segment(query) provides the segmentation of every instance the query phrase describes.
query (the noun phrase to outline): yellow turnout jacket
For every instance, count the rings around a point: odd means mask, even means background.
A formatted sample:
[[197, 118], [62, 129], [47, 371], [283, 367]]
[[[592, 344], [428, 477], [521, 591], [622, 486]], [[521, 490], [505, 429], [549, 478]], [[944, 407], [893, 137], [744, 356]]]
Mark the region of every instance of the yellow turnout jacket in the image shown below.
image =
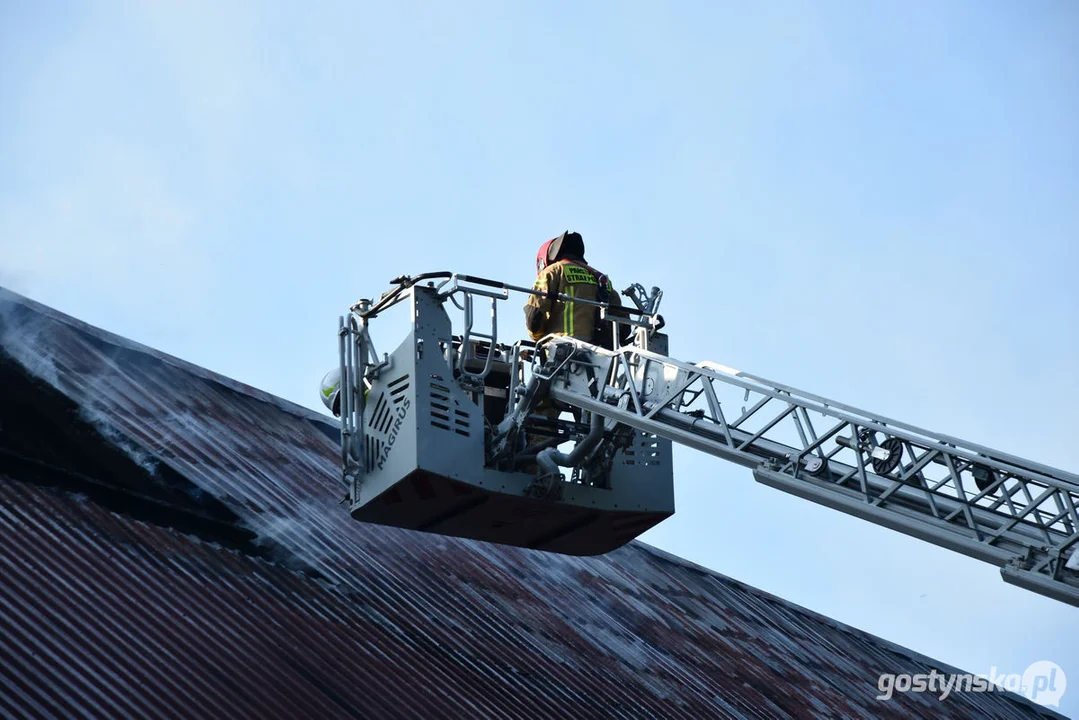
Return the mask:
[[538, 340], [548, 334], [568, 335], [588, 342], [593, 342], [598, 309], [593, 305], [555, 300], [558, 294], [594, 301], [598, 298], [601, 279], [605, 283], [608, 294], [608, 304], [620, 307], [621, 302], [609, 279], [583, 262], [568, 259], [564, 259], [547, 266], [539, 275], [533, 289], [543, 292], [544, 296], [530, 295], [524, 308], [527, 329], [532, 340]]

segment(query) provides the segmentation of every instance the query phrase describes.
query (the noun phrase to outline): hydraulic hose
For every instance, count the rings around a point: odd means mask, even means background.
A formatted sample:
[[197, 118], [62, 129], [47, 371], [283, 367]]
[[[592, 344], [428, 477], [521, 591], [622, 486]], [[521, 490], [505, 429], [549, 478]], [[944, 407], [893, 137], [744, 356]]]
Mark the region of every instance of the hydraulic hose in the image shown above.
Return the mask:
[[574, 448], [569, 454], [561, 453], [555, 448], [548, 448], [537, 454], [536, 461], [543, 475], [553, 474], [559, 474], [558, 466], [571, 467], [576, 465], [595, 448], [602, 439], [604, 431], [604, 417], [592, 411], [589, 433]]

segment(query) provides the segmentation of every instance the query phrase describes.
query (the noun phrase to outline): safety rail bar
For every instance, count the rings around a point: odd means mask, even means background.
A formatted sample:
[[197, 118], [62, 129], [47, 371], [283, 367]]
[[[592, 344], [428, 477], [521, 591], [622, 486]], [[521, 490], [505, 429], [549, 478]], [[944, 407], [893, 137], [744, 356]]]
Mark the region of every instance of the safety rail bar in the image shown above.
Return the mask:
[[[658, 288], [653, 288], [653, 301], [649, 308], [617, 306], [602, 302], [573, 297], [561, 293], [554, 295], [528, 287], [511, 284], [470, 275], [443, 271], [426, 273], [414, 276], [400, 276], [390, 281], [395, 287], [385, 292], [376, 300], [359, 300], [350, 307], [351, 312], [371, 320], [385, 310], [406, 298], [408, 289], [425, 281], [442, 280], [443, 282], [431, 285], [444, 297], [448, 297], [460, 291], [500, 299], [508, 299], [510, 292], [546, 297], [565, 302], [571, 302], [614, 310], [618, 315], [629, 314], [652, 318], [658, 317], [658, 304], [661, 293]], [[633, 284], [622, 293], [628, 297], [635, 297], [637, 291], [644, 292], [639, 284]], [[464, 286], [460, 283], [468, 283], [502, 291], [496, 294], [489, 291]]]

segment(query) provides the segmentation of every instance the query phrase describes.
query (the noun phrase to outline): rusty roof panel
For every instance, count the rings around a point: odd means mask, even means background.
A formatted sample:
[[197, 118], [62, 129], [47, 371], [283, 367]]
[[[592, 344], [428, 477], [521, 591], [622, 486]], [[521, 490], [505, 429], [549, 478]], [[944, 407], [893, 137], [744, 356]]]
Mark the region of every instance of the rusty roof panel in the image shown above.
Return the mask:
[[[57, 446], [53, 455], [16, 461], [17, 447], [0, 458], [0, 631], [0, 707], [5, 715], [53, 717], [464, 717], [927, 717], [983, 718], [1060, 717], [1013, 694], [954, 694], [942, 703], [926, 692], [875, 701], [877, 673], [956, 670], [635, 541], [603, 557], [570, 557], [357, 523], [344, 508], [332, 424], [318, 414], [61, 315], [19, 296], [0, 290], [0, 347], [41, 381], [33, 391], [66, 399], [103, 445], [123, 449], [128, 469], [111, 464], [95, 478], [137, 498], [128, 505], [100, 499], [92, 482], [84, 494], [45, 480], [51, 476], [82, 477], [70, 464], [90, 467], [89, 457]], [[20, 405], [28, 426], [58, 427], [65, 419], [46, 402]], [[214, 540], [225, 516], [257, 536], [248, 546]], [[215, 521], [191, 532], [156, 509], [143, 515], [144, 502]], [[9, 368], [6, 387], [20, 383]]]

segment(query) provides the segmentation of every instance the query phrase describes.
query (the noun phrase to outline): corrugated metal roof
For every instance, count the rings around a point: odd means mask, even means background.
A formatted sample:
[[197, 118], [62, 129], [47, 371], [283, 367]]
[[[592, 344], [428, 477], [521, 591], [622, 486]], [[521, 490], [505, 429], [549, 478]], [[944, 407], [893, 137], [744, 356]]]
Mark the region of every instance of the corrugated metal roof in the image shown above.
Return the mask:
[[[963, 718], [1060, 717], [1015, 695], [963, 693], [941, 702], [926, 692], [877, 702], [876, 678], [880, 672], [957, 672], [939, 663], [637, 542], [602, 557], [570, 557], [357, 523], [343, 507], [333, 423], [311, 411], [94, 328], [0, 290], [0, 342], [5, 352], [74, 404], [79, 419], [98, 430], [98, 443], [123, 449], [128, 469], [49, 443], [48, 429], [66, 421], [55, 403], [23, 403], [22, 447], [0, 459], [0, 707], [6, 715], [64, 717], [551, 717], [952, 717]], [[248, 528], [247, 540], [219, 532], [228, 522]], [[129, 504], [99, 493], [99, 484], [120, 488]], [[9, 364], [4, 382], [17, 386]], [[54, 392], [39, 383], [32, 392]]]

